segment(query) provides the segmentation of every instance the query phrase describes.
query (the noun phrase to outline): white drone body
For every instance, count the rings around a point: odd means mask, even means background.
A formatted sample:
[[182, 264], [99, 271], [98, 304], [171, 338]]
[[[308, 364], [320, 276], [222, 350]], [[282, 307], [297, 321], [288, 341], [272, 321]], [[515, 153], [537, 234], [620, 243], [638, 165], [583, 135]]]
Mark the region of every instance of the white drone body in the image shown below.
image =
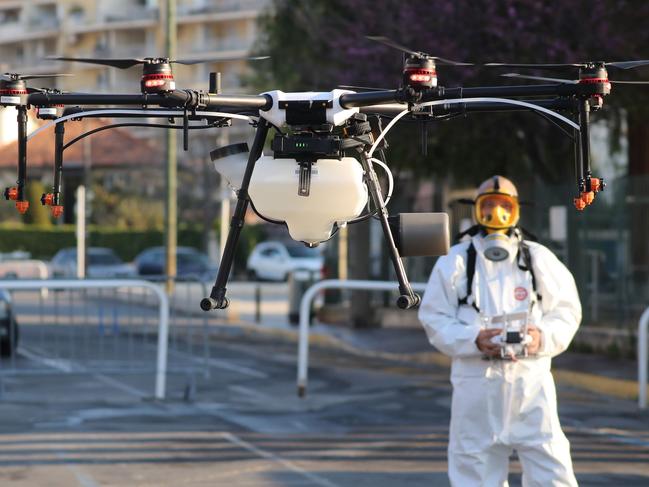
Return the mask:
[[287, 127], [286, 116], [287, 111], [283, 108], [283, 102], [298, 101], [309, 101], [315, 104], [322, 103], [326, 103], [326, 116], [327, 122], [337, 126], [341, 125], [354, 114], [359, 112], [359, 108], [343, 108], [340, 104], [340, 95], [347, 93], [354, 93], [353, 91], [336, 89], [330, 92], [304, 92], [288, 93], [278, 90], [262, 93], [271, 97], [273, 101], [273, 105], [271, 109], [267, 111], [260, 111], [260, 116], [268, 121], [272, 124], [278, 127]]
[[[368, 190], [364, 180], [364, 172], [359, 161], [352, 157], [332, 158], [323, 158], [312, 161], [309, 173], [309, 191], [301, 190], [300, 163], [295, 159], [263, 155], [256, 162], [249, 185], [248, 194], [257, 212], [268, 219], [285, 222], [292, 239], [315, 245], [330, 238], [335, 224], [339, 227], [359, 216], [368, 203]], [[358, 112], [358, 108], [346, 109], [340, 106], [339, 97], [347, 90], [335, 90], [331, 92], [287, 93], [276, 91], [265, 93], [273, 98], [273, 107], [269, 110], [260, 112], [261, 116], [277, 127], [287, 127], [287, 110], [282, 108], [284, 101], [308, 102], [308, 106], [319, 103], [326, 112], [326, 122], [337, 126], [342, 125], [349, 117]], [[214, 161], [217, 171], [224, 175], [234, 190], [239, 189], [246, 163], [246, 153], [232, 156]]]

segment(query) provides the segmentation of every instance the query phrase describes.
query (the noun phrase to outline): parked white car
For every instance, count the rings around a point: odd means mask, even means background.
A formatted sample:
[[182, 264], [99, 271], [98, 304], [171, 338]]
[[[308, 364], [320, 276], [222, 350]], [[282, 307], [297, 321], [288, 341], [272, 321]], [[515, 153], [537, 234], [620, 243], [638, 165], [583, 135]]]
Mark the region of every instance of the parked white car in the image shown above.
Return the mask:
[[[86, 276], [89, 278], [133, 278], [138, 275], [134, 266], [123, 262], [115, 253], [112, 249], [101, 247], [89, 247], [87, 250], [87, 257]], [[59, 251], [53, 258], [50, 264], [53, 277], [76, 278], [76, 248], [66, 248]]]
[[258, 244], [253, 250], [247, 261], [247, 268], [249, 276], [253, 279], [260, 279], [278, 281], [285, 281], [292, 271], [302, 270], [318, 273], [319, 278], [324, 266], [324, 259], [321, 253], [320, 247], [310, 248], [299, 242], [266, 241]]

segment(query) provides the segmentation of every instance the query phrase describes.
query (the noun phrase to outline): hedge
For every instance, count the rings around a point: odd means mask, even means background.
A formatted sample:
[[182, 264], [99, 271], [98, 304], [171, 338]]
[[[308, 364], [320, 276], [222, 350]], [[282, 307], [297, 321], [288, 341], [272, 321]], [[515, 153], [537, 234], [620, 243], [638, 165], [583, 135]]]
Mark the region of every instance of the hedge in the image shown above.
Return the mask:
[[[41, 226], [13, 224], [0, 225], [0, 252], [8, 252], [19, 250], [29, 252], [33, 258], [46, 260], [50, 260], [60, 249], [76, 246], [74, 225]], [[149, 247], [164, 245], [164, 232], [160, 230], [130, 230], [109, 228], [97, 226], [89, 226], [88, 246], [110, 247], [126, 262], [132, 261], [135, 256], [143, 250]], [[254, 245], [263, 239], [265, 231], [257, 226], [247, 226], [243, 228], [235, 259], [235, 270], [240, 271], [245, 268], [245, 262]], [[202, 251], [203, 245], [202, 230], [195, 228], [178, 228], [178, 245], [193, 247]]]

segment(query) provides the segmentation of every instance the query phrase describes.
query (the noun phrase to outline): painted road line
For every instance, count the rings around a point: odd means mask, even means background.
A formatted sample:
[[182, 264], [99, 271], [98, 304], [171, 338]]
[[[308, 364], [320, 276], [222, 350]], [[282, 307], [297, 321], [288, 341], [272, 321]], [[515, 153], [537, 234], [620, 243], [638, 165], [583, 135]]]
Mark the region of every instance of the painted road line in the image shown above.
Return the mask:
[[[234, 372], [256, 378], [262, 379], [266, 379], [270, 376], [262, 372], [247, 367], [234, 364], [224, 360], [209, 358], [208, 357], [207, 362], [210, 366]], [[169, 354], [181, 357], [191, 362], [199, 364], [205, 364], [206, 360], [204, 358], [191, 355], [175, 350], [170, 350]]]
[[338, 487], [338, 485], [331, 482], [323, 477], [308, 471], [285, 459], [277, 455], [261, 449], [229, 432], [222, 433], [222, 437], [228, 441], [258, 456], [272, 461], [279, 464], [288, 469], [307, 478], [316, 484], [322, 487]]
[[66, 373], [70, 373], [74, 370], [78, 370], [72, 367], [72, 362], [68, 360], [48, 358], [45, 351], [32, 347], [31, 350], [24, 347], [19, 347], [17, 351], [18, 354], [30, 360], [47, 366]]

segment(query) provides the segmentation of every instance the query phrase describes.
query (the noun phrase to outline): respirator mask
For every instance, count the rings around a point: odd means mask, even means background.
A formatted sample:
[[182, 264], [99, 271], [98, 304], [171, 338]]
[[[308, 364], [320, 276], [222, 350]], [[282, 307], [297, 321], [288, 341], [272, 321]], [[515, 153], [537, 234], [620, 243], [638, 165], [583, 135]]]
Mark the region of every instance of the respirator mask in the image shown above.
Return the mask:
[[483, 255], [489, 260], [496, 262], [507, 260], [509, 257], [517, 252], [518, 245], [518, 241], [519, 240], [502, 233], [494, 233], [486, 235], [483, 239]]
[[484, 246], [484, 256], [488, 259], [496, 262], [505, 260], [515, 253], [518, 245], [518, 239], [511, 237], [511, 230], [517, 223], [519, 219], [519, 204], [516, 196], [497, 192], [480, 194], [475, 201], [475, 217], [478, 224], [485, 229], [486, 235], [483, 240]]

